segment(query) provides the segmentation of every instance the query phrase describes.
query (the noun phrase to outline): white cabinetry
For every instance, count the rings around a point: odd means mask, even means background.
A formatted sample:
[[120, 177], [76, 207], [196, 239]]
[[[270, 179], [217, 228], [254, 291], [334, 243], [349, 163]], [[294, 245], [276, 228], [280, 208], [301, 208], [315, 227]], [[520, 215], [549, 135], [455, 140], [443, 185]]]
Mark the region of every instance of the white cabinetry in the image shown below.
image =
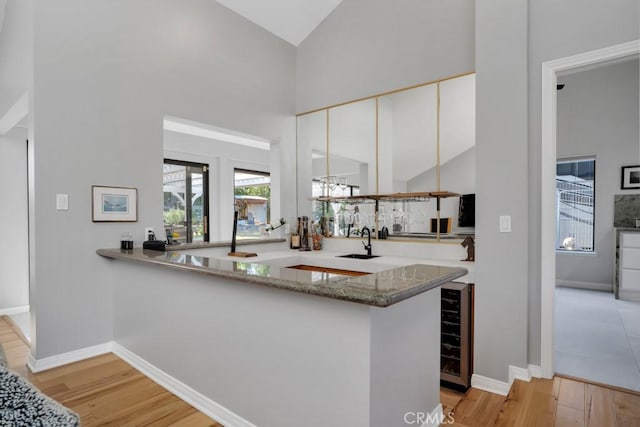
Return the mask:
[[630, 232], [620, 232], [620, 239], [619, 284], [619, 295], [620, 299], [636, 300], [640, 301], [640, 233]]

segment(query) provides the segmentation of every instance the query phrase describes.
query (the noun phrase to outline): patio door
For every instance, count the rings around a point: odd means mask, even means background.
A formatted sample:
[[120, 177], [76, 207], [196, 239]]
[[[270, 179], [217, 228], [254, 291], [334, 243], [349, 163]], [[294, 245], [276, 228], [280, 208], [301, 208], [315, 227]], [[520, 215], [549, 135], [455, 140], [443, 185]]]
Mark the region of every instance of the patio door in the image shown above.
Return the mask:
[[209, 242], [209, 233], [208, 166], [204, 164], [165, 159], [163, 171], [164, 211], [164, 224], [167, 236], [171, 243]]

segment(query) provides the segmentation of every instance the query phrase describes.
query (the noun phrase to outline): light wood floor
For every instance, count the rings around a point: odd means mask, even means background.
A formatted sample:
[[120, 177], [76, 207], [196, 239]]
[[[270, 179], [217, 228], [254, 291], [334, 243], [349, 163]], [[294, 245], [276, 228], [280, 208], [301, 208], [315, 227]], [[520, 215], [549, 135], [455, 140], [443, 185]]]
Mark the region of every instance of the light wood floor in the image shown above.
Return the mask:
[[[13, 328], [9, 319], [3, 316], [0, 320], [0, 342], [6, 354], [9, 367], [26, 377], [46, 394], [80, 414], [83, 426], [107, 425], [134, 426], [144, 425], [197, 427], [202, 426], [221, 426], [149, 379], [113, 354], [104, 355], [32, 375], [25, 366], [29, 349]], [[515, 381], [507, 397], [473, 389], [464, 394], [442, 389], [441, 398], [445, 414], [451, 413], [454, 425], [463, 427], [500, 426], [517, 426], [566, 427], [574, 426], [605, 427], [640, 427], [640, 395], [556, 376], [553, 380], [533, 379], [530, 383]]]
[[81, 415], [81, 424], [86, 427], [99, 425], [128, 426], [174, 426], [193, 427], [208, 426], [223, 427], [163, 388], [123, 361], [113, 354], [103, 355], [36, 374], [32, 374], [25, 365], [27, 360], [29, 349], [25, 342], [19, 337], [9, 319], [3, 315], [0, 319], [0, 343], [5, 351], [9, 367], [24, 376], [44, 393]]
[[531, 382], [515, 381], [507, 398], [475, 389], [470, 389], [459, 401], [451, 412], [456, 426], [543, 426], [568, 427], [573, 426], [606, 427], [640, 427], [640, 394], [610, 388], [557, 376], [551, 380], [534, 378]]

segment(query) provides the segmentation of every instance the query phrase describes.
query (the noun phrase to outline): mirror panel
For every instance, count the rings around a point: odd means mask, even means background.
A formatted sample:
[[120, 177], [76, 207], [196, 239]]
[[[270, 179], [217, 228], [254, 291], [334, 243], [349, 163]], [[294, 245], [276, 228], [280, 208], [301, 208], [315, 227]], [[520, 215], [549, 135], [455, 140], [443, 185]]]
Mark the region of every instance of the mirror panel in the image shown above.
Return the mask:
[[[376, 99], [368, 99], [335, 107], [329, 110], [329, 180], [330, 194], [337, 197], [364, 194], [375, 194], [377, 189], [376, 176]], [[373, 203], [355, 204], [341, 202], [331, 202], [327, 215], [330, 219], [329, 223], [333, 224], [332, 235], [339, 237], [352, 236], [359, 232], [362, 227], [367, 226], [371, 229], [375, 223], [374, 208]]]
[[[475, 183], [475, 74], [465, 76], [441, 82], [440, 91], [440, 189], [463, 194], [475, 193], [476, 188]], [[453, 229], [458, 228], [458, 220], [459, 198], [442, 199], [441, 208], [441, 217], [452, 217], [454, 222]]]
[[376, 99], [369, 99], [332, 108], [329, 111], [329, 176], [334, 177], [348, 185], [357, 186], [361, 194], [376, 194]]
[[314, 202], [312, 207], [312, 198], [326, 196], [326, 188], [320, 184], [328, 176], [327, 165], [327, 124], [326, 119], [327, 113], [324, 109], [316, 112], [303, 115], [297, 117], [297, 149], [298, 193], [298, 216], [309, 215], [319, 209]]
[[[437, 190], [437, 85], [433, 84], [390, 94], [379, 98], [379, 142], [378, 146], [380, 162], [379, 171], [380, 193], [416, 192], [433, 191]], [[436, 202], [383, 202], [380, 207], [379, 226], [387, 226], [390, 236], [397, 235], [401, 236], [429, 232], [430, 218], [436, 216]]]
[[428, 85], [379, 97], [379, 152], [380, 164], [379, 171], [380, 193], [389, 193], [436, 190], [435, 171], [437, 160], [437, 98], [436, 85]]
[[[311, 209], [316, 220], [325, 215], [333, 220], [333, 236], [347, 236], [348, 231], [358, 231], [365, 225], [372, 228], [376, 222], [373, 202], [358, 203], [346, 202], [319, 203], [313, 208], [305, 202], [312, 197], [306, 183], [313, 179], [313, 197], [326, 196], [340, 197], [345, 196], [436, 191], [446, 191], [463, 194], [475, 194], [475, 74], [460, 77], [346, 104], [298, 117], [298, 142], [299, 188], [305, 189], [305, 194], [299, 194], [299, 215], [306, 215]], [[384, 201], [379, 205], [378, 227], [386, 226], [391, 236], [423, 236], [432, 232], [432, 220], [438, 216], [436, 199], [418, 201], [414, 200]], [[473, 230], [458, 228], [459, 197], [441, 199], [440, 218], [452, 218], [451, 229], [442, 232], [469, 232]], [[438, 127], [441, 135], [438, 144]], [[438, 107], [438, 91], [441, 95]]]

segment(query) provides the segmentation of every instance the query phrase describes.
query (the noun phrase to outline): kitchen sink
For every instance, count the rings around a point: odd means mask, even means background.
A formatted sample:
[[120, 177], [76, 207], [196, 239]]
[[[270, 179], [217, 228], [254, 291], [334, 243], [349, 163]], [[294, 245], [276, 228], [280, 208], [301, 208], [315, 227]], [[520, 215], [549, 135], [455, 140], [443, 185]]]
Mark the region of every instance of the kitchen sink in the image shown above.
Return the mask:
[[380, 256], [374, 255], [361, 254], [359, 253], [355, 253], [353, 254], [341, 255], [337, 257], [359, 259], [367, 259], [379, 257]]

